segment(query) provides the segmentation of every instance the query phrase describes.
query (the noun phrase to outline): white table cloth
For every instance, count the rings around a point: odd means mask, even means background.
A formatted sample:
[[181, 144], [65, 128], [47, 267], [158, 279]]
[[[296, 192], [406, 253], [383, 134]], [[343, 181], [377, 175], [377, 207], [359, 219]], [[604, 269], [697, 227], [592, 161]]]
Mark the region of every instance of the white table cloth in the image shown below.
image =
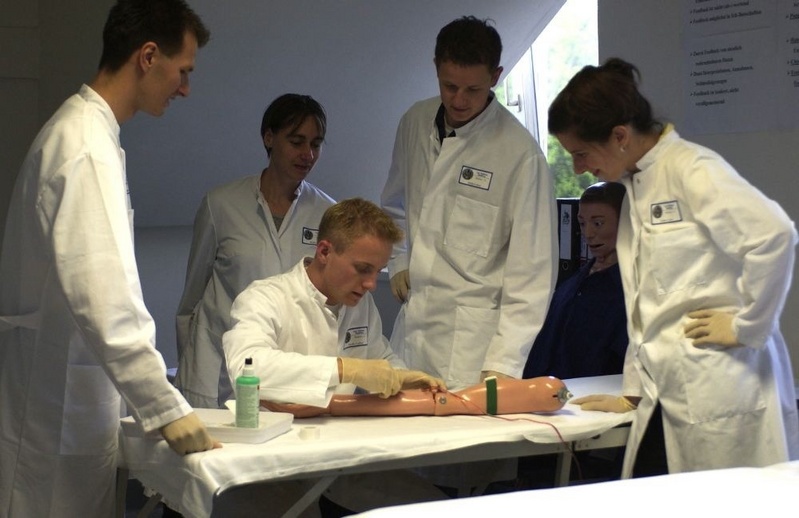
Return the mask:
[[[225, 443], [223, 448], [181, 457], [171, 451], [164, 440], [122, 435], [123, 466], [146, 487], [161, 494], [165, 502], [188, 516], [210, 516], [215, 494], [237, 485], [291, 478], [316, 478], [324, 475], [352, 473], [564, 451], [554, 425], [565, 442], [586, 440], [632, 420], [634, 413], [616, 414], [582, 411], [578, 406], [567, 404], [562, 410], [551, 414], [518, 414], [502, 416], [328, 417], [295, 420], [289, 432], [262, 444]], [[567, 380], [566, 384], [575, 397], [596, 393], [619, 393], [621, 385], [620, 375]], [[301, 435], [315, 435], [302, 430], [315, 426], [318, 438], [302, 440]]]

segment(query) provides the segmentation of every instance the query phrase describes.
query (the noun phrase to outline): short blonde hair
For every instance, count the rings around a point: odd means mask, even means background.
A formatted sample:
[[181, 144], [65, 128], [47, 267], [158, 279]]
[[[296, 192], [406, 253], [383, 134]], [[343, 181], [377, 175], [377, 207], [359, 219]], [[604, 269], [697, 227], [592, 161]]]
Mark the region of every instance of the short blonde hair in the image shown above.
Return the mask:
[[327, 240], [331, 242], [336, 252], [341, 253], [356, 239], [366, 235], [375, 236], [393, 244], [403, 239], [404, 235], [402, 231], [386, 212], [370, 201], [360, 198], [351, 198], [342, 201], [328, 208], [323, 215], [319, 226], [318, 241]]

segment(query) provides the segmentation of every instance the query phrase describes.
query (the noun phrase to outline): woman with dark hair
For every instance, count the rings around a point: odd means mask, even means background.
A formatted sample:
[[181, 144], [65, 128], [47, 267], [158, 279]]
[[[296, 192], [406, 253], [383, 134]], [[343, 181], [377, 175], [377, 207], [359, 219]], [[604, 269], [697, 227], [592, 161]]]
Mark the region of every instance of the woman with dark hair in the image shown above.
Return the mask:
[[[799, 458], [799, 426], [790, 361], [778, 323], [790, 284], [797, 235], [793, 223], [781, 208], [745, 180], [718, 153], [682, 139], [672, 126], [654, 120], [649, 102], [640, 94], [637, 83], [638, 69], [615, 57], [599, 67], [585, 67], [568, 84], [549, 108], [549, 129], [572, 156], [576, 174], [589, 171], [604, 181], [621, 181], [628, 191], [618, 230], [617, 250], [625, 296], [630, 341], [625, 362], [623, 396], [591, 396], [573, 401], [584, 408], [618, 412], [637, 410], [626, 453], [623, 475], [631, 475], [641, 443], [660, 435], [669, 473], [739, 466], [762, 466]], [[642, 455], [653, 450], [640, 448]]]
[[176, 384], [193, 407], [221, 408], [233, 393], [222, 350], [222, 335], [228, 330], [231, 305], [236, 296], [253, 281], [286, 272], [305, 256], [314, 254], [319, 223], [324, 211], [334, 203], [330, 197], [305, 180], [319, 158], [326, 131], [326, 114], [321, 105], [309, 95], [283, 94], [270, 104], [262, 118], [261, 135], [269, 160], [267, 167], [259, 174], [242, 178], [213, 189], [203, 199], [194, 221], [194, 233], [184, 289], [176, 317], [179, 362]]
[[588, 187], [580, 197], [578, 220], [583, 238], [592, 256], [580, 270], [560, 284], [555, 291], [543, 326], [536, 338], [525, 366], [523, 378], [528, 378], [549, 375], [563, 379], [621, 373], [628, 341], [627, 336], [624, 298], [616, 253], [616, 242], [618, 222], [625, 190], [622, 184], [600, 182]]

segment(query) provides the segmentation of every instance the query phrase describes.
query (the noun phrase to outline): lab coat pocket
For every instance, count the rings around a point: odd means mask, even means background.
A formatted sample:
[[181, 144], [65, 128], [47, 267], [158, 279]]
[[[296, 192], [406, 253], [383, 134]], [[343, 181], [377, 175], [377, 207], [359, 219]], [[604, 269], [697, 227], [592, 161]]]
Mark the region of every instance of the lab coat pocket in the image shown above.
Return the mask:
[[708, 249], [709, 245], [696, 227], [683, 227], [665, 232], [652, 234], [652, 264], [659, 294], [663, 295], [686, 289], [693, 286], [707, 284], [708, 271], [705, 259], [708, 255]]
[[449, 370], [450, 378], [464, 385], [470, 385], [478, 382], [489, 344], [496, 333], [500, 310], [459, 306], [456, 307], [455, 330], [453, 338], [453, 346]]
[[120, 397], [116, 389], [101, 367], [94, 365], [69, 365], [67, 369], [66, 390], [60, 449], [60, 454], [71, 455], [86, 455], [107, 453], [116, 448], [121, 406]]
[[456, 195], [454, 205], [450, 214], [444, 237], [444, 244], [448, 247], [471, 253], [484, 258], [487, 257], [494, 242], [494, 235], [499, 208], [487, 203], [471, 199], [461, 195]]
[[[684, 339], [682, 346], [685, 350], [685, 357], [683, 361], [683, 379], [688, 407], [688, 417], [691, 423], [699, 423], [738, 415], [755, 411], [766, 407], [758, 374], [759, 351], [746, 347], [734, 347], [714, 346], [696, 347]], [[722, 378], [728, 382], [721, 382]]]

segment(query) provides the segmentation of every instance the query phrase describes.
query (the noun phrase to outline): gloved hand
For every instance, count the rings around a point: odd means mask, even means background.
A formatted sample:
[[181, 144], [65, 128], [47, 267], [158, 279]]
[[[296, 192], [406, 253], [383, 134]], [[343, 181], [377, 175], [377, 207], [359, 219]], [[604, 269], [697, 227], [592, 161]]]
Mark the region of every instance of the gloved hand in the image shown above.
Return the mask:
[[480, 383], [484, 382], [487, 377], [495, 376], [498, 379], [514, 379], [513, 377], [496, 371], [490, 370], [486, 370], [481, 372]]
[[396, 394], [401, 388], [400, 378], [397, 370], [391, 367], [387, 360], [371, 359], [345, 358], [338, 358], [339, 362], [340, 381], [344, 383], [352, 383], [368, 391], [376, 393], [383, 399]]
[[[600, 395], [590, 395], [569, 401], [570, 403], [580, 405], [582, 410], [594, 410], [606, 412], [623, 413], [637, 409], [637, 401], [633, 403], [632, 399], [624, 396]], [[637, 400], [640, 398], [634, 398]]]
[[397, 369], [402, 389], [430, 389], [433, 391], [442, 391], [446, 390], [445, 383], [440, 379], [429, 375], [421, 371], [415, 370]]
[[739, 345], [737, 337], [733, 329], [733, 321], [734, 315], [730, 313], [713, 310], [699, 310], [690, 312], [686, 315], [693, 320], [684, 326], [685, 337], [693, 339], [693, 345], [697, 346], [709, 344], [716, 344], [730, 347]]
[[193, 412], [167, 424], [160, 428], [160, 432], [171, 448], [180, 455], [209, 450], [213, 448], [221, 448], [221, 444], [211, 438], [199, 417]]
[[390, 285], [393, 295], [401, 302], [405, 302], [407, 299], [408, 292], [410, 288], [409, 272], [407, 269], [399, 272], [390, 278]]

